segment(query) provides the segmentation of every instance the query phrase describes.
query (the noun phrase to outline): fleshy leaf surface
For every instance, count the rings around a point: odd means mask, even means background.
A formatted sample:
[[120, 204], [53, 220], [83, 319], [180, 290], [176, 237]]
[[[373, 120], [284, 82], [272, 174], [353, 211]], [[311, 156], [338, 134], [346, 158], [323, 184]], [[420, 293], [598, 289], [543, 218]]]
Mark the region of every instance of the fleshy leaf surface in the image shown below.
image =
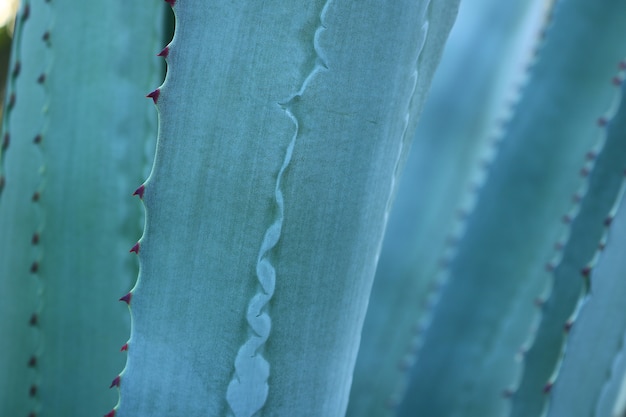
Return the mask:
[[167, 52], [168, 74], [155, 102], [161, 119], [154, 169], [145, 184], [146, 228], [140, 242], [140, 275], [130, 302], [133, 323], [127, 365], [122, 376], [119, 416], [292, 415], [344, 415], [362, 325], [392, 194], [431, 78], [456, 11], [450, 2], [407, 1], [393, 4], [370, 0], [355, 5], [349, 1], [281, 2], [218, 4], [196, 0], [173, 3], [177, 30]]
[[154, 141], [156, 122], [151, 105], [140, 97], [152, 80], [162, 78], [158, 57], [154, 57], [163, 7], [160, 3], [145, 5], [96, 1], [81, 2], [32, 0], [24, 2], [18, 30], [13, 63], [20, 62], [20, 71], [8, 88], [15, 99], [14, 107], [5, 115], [4, 132], [10, 134], [11, 142], [2, 157], [2, 174], [6, 179], [6, 187], [0, 198], [0, 321], [0, 415], [75, 416], [103, 414], [115, 405], [117, 393], [106, 389], [124, 363], [124, 355], [118, 349], [128, 339], [130, 321], [125, 307], [114, 301], [130, 289], [137, 270], [136, 262], [127, 251], [140, 234], [141, 206], [129, 197], [135, 185], [142, 177], [147, 160], [146, 149]]

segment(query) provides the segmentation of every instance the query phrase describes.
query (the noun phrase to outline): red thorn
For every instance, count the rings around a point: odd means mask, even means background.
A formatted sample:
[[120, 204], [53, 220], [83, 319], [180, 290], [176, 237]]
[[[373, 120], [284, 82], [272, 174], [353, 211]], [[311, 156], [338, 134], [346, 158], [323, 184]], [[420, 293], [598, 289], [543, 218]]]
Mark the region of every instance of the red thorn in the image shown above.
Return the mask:
[[534, 301], [535, 306], [540, 307], [544, 306], [545, 300], [539, 297], [536, 297]]
[[110, 388], [115, 387], [119, 387], [120, 385], [120, 375], [116, 376], [109, 387]]
[[33, 141], [36, 145], [37, 144], [41, 143], [42, 139], [42, 135], [41, 134], [37, 134], [34, 138]]
[[576, 193], [572, 195], [572, 200], [573, 202], [578, 203], [582, 200], [582, 196], [578, 193]]
[[130, 292], [128, 293], [119, 299], [119, 301], [123, 301], [128, 304], [129, 304], [132, 296], [132, 293]]
[[45, 82], [46, 76], [43, 72], [37, 79], [37, 81], [39, 84], [43, 84]]
[[562, 217], [562, 222], [566, 224], [567, 224], [571, 223], [572, 219], [570, 215], [568, 214], [567, 214]]
[[165, 0], [166, 3], [170, 4], [171, 7], [174, 7], [176, 0]]
[[169, 54], [169, 46], [167, 46], [161, 50], [157, 55], [157, 56], [165, 58], [167, 58]]
[[44, 42], [48, 42], [50, 38], [50, 33], [51, 32], [47, 31], [42, 35], [42, 39]]
[[37, 417], [37, 416], [35, 412], [30, 412], [32, 413], [29, 413], [28, 417]]
[[10, 143], [10, 135], [7, 131], [4, 136], [3, 138], [2, 149], [4, 151], [7, 149]]
[[604, 221], [604, 225], [607, 227], [611, 225], [613, 218], [612, 216], [607, 216], [605, 220]]
[[617, 86], [620, 86], [623, 80], [620, 77], [616, 76], [612, 78], [612, 83]]
[[601, 251], [603, 251], [605, 249], [606, 245], [604, 242], [602, 242], [598, 245], [598, 249]]
[[33, 202], [37, 202], [39, 200], [40, 196], [39, 192], [34, 192], [32, 196], [32, 200]]
[[13, 69], [12, 75], [13, 77], [17, 77], [19, 74], [21, 69], [21, 65], [20, 61], [16, 61], [16, 62]]
[[546, 383], [543, 389], [544, 394], [548, 394], [551, 390], [553, 386], [553, 383], [551, 382], [547, 382], [549, 383]]
[[140, 199], [143, 199], [144, 191], [145, 191], [145, 187], [143, 184], [137, 188], [133, 194], [133, 196], [136, 195], [138, 195]]
[[0, 176], [0, 191], [2, 191], [5, 185], [5, 181], [6, 183], [4, 176]]
[[502, 394], [503, 398], [509, 399], [510, 398], [513, 396], [514, 392], [512, 389], [508, 388], [502, 391]]
[[38, 317], [36, 313], [33, 313], [31, 316], [29, 323], [30, 325], [35, 326], [38, 324]]
[[38, 233], [34, 233], [32, 237], [31, 243], [34, 245], [37, 245], [39, 242], [40, 237]]
[[624, 61], [620, 61], [619, 65], [618, 63], [618, 68], [621, 70], [626, 70], [626, 60], [622, 60]]
[[153, 102], [156, 104], [158, 100], [160, 94], [160, 90], [158, 89], [156, 89], [148, 94], [146, 97], [148, 98], [152, 98]]
[[115, 409], [112, 410], [108, 413], [105, 415], [103, 416], [106, 417], [114, 417], [116, 412], [115, 413]]
[[29, 388], [29, 393], [31, 397], [33, 397], [37, 395], [37, 386], [35, 385], [31, 385], [30, 390]]
[[555, 267], [554, 263], [550, 262], [547, 262], [545, 266], [545, 270], [548, 272], [553, 272], [555, 268]]
[[589, 169], [587, 167], [583, 167], [580, 171], [580, 175], [584, 177], [587, 177], [589, 174]]
[[563, 242], [559, 242], [561, 241], [554, 243], [554, 248], [556, 251], [560, 251], [562, 250], [564, 246]]
[[37, 261], [35, 261], [31, 264], [30, 271], [32, 273], [37, 273], [39, 266]]
[[123, 351], [128, 351], [128, 343], [126, 343], [121, 347], [120, 351], [122, 352]]
[[129, 252], [133, 252], [137, 254], [139, 253], [140, 245], [138, 241], [130, 250]]
[[28, 366], [32, 368], [33, 366], [34, 368], [37, 364], [37, 357], [33, 355], [34, 356], [31, 356], [28, 362]]
[[585, 266], [581, 271], [582, 276], [586, 278], [588, 278], [590, 276], [591, 268], [590, 266]]
[[573, 324], [573, 321], [571, 320], [567, 320], [564, 326], [564, 330], [565, 332], [569, 332], [570, 331]]

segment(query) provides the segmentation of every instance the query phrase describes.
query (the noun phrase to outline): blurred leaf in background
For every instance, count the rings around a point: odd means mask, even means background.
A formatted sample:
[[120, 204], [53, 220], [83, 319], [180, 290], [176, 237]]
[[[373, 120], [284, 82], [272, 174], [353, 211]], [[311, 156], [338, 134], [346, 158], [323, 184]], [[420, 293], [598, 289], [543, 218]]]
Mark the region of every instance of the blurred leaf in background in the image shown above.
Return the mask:
[[8, 69], [11, 45], [11, 40], [13, 33], [14, 21], [19, 5], [19, 0], [0, 0], [0, 117], [2, 114], [2, 104], [4, 96], [6, 80]]

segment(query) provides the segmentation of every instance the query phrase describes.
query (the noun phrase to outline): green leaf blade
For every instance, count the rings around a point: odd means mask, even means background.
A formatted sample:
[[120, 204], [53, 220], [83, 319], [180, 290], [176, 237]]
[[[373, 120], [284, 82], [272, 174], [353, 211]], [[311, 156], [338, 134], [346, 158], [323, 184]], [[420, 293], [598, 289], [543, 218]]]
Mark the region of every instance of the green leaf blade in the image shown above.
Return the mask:
[[[272, 320], [269, 337], [256, 353], [269, 362], [268, 393], [260, 415], [340, 415], [345, 412], [354, 361], [398, 162], [405, 155], [400, 149], [424, 99], [419, 89], [429, 78], [415, 78], [416, 68], [431, 75], [442, 47], [438, 32], [446, 32], [451, 19], [432, 23], [434, 39], [425, 39], [417, 21], [425, 21], [427, 2], [382, 8], [380, 2], [370, 1], [356, 9], [346, 2], [310, 3], [216, 6], [200, 2], [176, 3], [177, 29], [168, 57], [168, 76], [159, 94], [160, 130], [155, 166], [145, 188], [147, 223], [140, 250], [141, 274], [132, 298], [133, 330], [118, 413], [122, 416], [182, 414], [191, 416], [234, 412], [248, 416], [257, 405], [232, 405], [247, 394], [227, 395], [229, 383], [246, 378], [236, 356], [248, 339], [260, 336], [250, 325], [248, 309], [252, 299], [265, 293], [257, 274], [260, 257], [268, 259], [276, 272], [275, 290], [264, 311]], [[264, 252], [262, 240], [281, 213], [276, 190], [278, 185], [284, 199], [284, 216], [277, 244]], [[262, 398], [265, 383], [252, 384], [248, 397]], [[424, 62], [417, 62], [424, 42]]]
[[[613, 93], [607, 81], [613, 76], [615, 65], [623, 55], [623, 48], [614, 40], [620, 38], [625, 15], [620, 2], [599, 5], [586, 2], [564, 1], [557, 7], [554, 20], [515, 115], [507, 127], [507, 132], [458, 249], [458, 256], [451, 266], [450, 280], [444, 290], [412, 376], [407, 400], [400, 410], [407, 415], [419, 411], [434, 415], [449, 416], [457, 414], [486, 416], [506, 414], [511, 406], [502, 395], [513, 387], [522, 369], [514, 358], [526, 339], [536, 313], [533, 301], [550, 283], [544, 268], [553, 245], [565, 230], [560, 220], [570, 207], [572, 196], [579, 186], [578, 172], [587, 151], [593, 147], [596, 127], [594, 122], [607, 108]], [[567, 123], [563, 122], [562, 114], [568, 114]], [[581, 61], [581, 53], [588, 58]]]

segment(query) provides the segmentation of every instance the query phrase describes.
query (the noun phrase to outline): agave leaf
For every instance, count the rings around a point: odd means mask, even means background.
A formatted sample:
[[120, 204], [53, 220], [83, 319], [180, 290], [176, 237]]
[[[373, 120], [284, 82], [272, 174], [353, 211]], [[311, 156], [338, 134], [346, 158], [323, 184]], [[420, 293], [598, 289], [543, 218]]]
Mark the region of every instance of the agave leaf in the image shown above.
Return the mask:
[[428, 415], [447, 416], [502, 416], [509, 410], [509, 404], [503, 396], [519, 378], [521, 367], [514, 357], [526, 339], [536, 314], [534, 299], [548, 287], [550, 280], [544, 269], [553, 245], [565, 232], [561, 219], [571, 206], [571, 197], [580, 186], [580, 178], [576, 176], [595, 140], [595, 121], [609, 106], [613, 92], [610, 82], [615, 66], [624, 53], [617, 40], [622, 38], [626, 20], [626, 5], [620, 2], [591, 3], [577, 0], [568, 0], [557, 3], [553, 21], [514, 116], [506, 128], [498, 155], [491, 168], [474, 211], [468, 220], [466, 231], [458, 246], [458, 254], [450, 267], [450, 279], [443, 291], [412, 375], [407, 397], [400, 410], [406, 415], [419, 411]]
[[[524, 356], [524, 370], [522, 379], [513, 397], [513, 416], [539, 415], [545, 406], [546, 392], [552, 384], [551, 377], [554, 373], [565, 342], [567, 329], [571, 326], [571, 318], [581, 298], [585, 295], [589, 269], [604, 231], [604, 223], [611, 210], [620, 191], [623, 170], [626, 165], [626, 143], [623, 139], [623, 129], [621, 125], [624, 111], [616, 108], [622, 100], [619, 89], [614, 87], [615, 103], [599, 120], [596, 148], [588, 154], [589, 162], [581, 169], [582, 174], [589, 177], [574, 199], [580, 200], [568, 216], [573, 217], [569, 230], [559, 247], [558, 261], [555, 261], [551, 291], [546, 300], [541, 303], [541, 318], [529, 349]], [[586, 388], [592, 390], [591, 382]]]
[[125, 361], [119, 350], [129, 335], [129, 317], [123, 305], [113, 306], [114, 300], [129, 290], [137, 269], [134, 260], [126, 254], [140, 232], [141, 207], [128, 197], [144, 171], [146, 141], [153, 141], [156, 126], [150, 103], [140, 97], [159, 73], [155, 39], [160, 35], [156, 25], [162, 18], [162, 4], [144, 5], [100, 1], [78, 2], [59, 0], [50, 3], [43, 0], [24, 2], [22, 15], [29, 11], [16, 40], [14, 64], [19, 60], [21, 68], [8, 92], [16, 97], [14, 108], [7, 113], [4, 127], [12, 141], [3, 158], [3, 172], [7, 184], [0, 200], [0, 279], [3, 297], [0, 327], [2, 346], [0, 414], [4, 415], [73, 416], [103, 413], [115, 404], [116, 392], [105, 390]]
[[[39, 297], [40, 278], [29, 271], [40, 256], [40, 250], [32, 244], [33, 235], [42, 227], [42, 216], [32, 199], [42, 181], [40, 170], [42, 164], [41, 155], [33, 141], [44, 122], [45, 95], [43, 89], [36, 81], [47, 64], [45, 45], [40, 38], [49, 21], [49, 9], [40, 9], [30, 12], [30, 2], [25, 2], [17, 16], [4, 112], [0, 166], [0, 290], [2, 297], [0, 306], [0, 363], [0, 415], [26, 415], [35, 408], [38, 399], [29, 396], [31, 386], [37, 382], [38, 376], [34, 367], [28, 366], [32, 357], [39, 353], [41, 336], [35, 327], [29, 324], [33, 315], [41, 309], [41, 301]], [[22, 44], [30, 44], [31, 48], [23, 48]]]
[[[611, 377], [621, 381], [621, 375], [612, 375], [611, 369], [617, 356], [623, 349], [623, 338], [626, 331], [626, 316], [624, 312], [624, 300], [626, 296], [626, 286], [623, 279], [626, 263], [623, 252], [626, 238], [626, 196], [623, 181], [623, 170], [626, 165], [626, 156], [624, 151], [618, 153], [616, 146], [608, 147], [613, 142], [623, 144], [626, 131], [626, 103], [623, 99], [623, 92], [626, 88], [623, 82], [620, 108], [614, 118], [609, 122], [607, 142], [605, 148], [609, 158], [616, 159], [621, 168], [613, 178], [622, 186], [613, 210], [609, 218], [613, 219], [603, 245], [606, 249], [598, 253], [598, 261], [590, 273], [590, 286], [573, 319], [562, 362], [559, 367], [549, 404], [548, 416], [607, 416], [611, 414], [594, 414], [600, 398], [602, 389]], [[610, 187], [610, 181], [606, 181], [601, 187]]]
[[456, 11], [446, 2], [406, 1], [392, 4], [371, 0], [355, 4], [347, 1], [277, 1], [243, 4], [218, 4], [197, 0], [174, 3], [177, 30], [169, 49], [167, 78], [155, 97], [161, 121], [154, 168], [145, 185], [146, 225], [139, 252], [141, 272], [130, 302], [133, 322], [127, 366], [122, 376], [118, 416], [293, 415], [344, 415], [359, 339], [391, 197], [425, 93]]
[[419, 345], [419, 323], [430, 304], [428, 298], [438, 284], [440, 264], [450, 237], [457, 232], [459, 211], [468, 209], [472, 184], [478, 182], [482, 169], [479, 161], [488, 156], [496, 120], [501, 118], [515, 92], [514, 85], [519, 83], [534, 43], [537, 27], [542, 21], [543, 6], [538, 2], [520, 2], [512, 4], [494, 0], [465, 0], [460, 4], [459, 14], [448, 40], [418, 127], [389, 221], [365, 321], [347, 415], [360, 416], [389, 414], [397, 404], [406, 384], [406, 369], [411, 367], [413, 350]]

